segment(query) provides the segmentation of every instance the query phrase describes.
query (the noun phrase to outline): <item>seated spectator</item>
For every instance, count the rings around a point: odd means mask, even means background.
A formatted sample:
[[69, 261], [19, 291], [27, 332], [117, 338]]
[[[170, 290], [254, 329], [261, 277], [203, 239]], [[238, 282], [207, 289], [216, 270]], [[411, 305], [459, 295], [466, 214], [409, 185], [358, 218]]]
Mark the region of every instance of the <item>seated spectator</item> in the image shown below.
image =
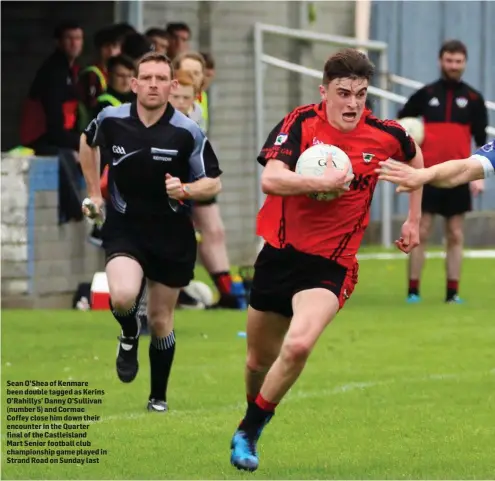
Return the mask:
[[[220, 297], [216, 307], [235, 309], [243, 307], [232, 291], [232, 279], [228, 254], [226, 246], [225, 231], [216, 198], [203, 201], [195, 201], [192, 213], [193, 221], [196, 228], [201, 234], [202, 241], [199, 245], [199, 257], [219, 291]], [[192, 77], [196, 93], [203, 94], [205, 75], [205, 62], [200, 53], [188, 51], [180, 54], [174, 58], [173, 66], [176, 71], [188, 72]], [[199, 106], [198, 95], [195, 103]]]
[[102, 109], [108, 106], [117, 106], [123, 103], [133, 102], [134, 96], [131, 90], [131, 80], [135, 72], [133, 60], [123, 55], [119, 55], [109, 59], [107, 66], [108, 78], [108, 86], [106, 91], [97, 98], [96, 106], [93, 110], [93, 118], [97, 116]]
[[164, 29], [154, 27], [147, 30], [145, 34], [147, 38], [151, 40], [154, 45], [154, 50], [159, 53], [167, 55], [168, 48], [169, 44], [167, 33]]
[[21, 123], [21, 141], [24, 146], [32, 148], [38, 155], [51, 155], [57, 152], [59, 148], [67, 148], [77, 151], [79, 147], [79, 134], [76, 126], [78, 103], [77, 81], [79, 70], [79, 66], [76, 61], [83, 49], [83, 31], [79, 24], [72, 22], [67, 22], [56, 28], [54, 34], [56, 41], [55, 51], [45, 61], [36, 73], [23, 109]]
[[37, 72], [30, 89], [29, 94], [24, 106], [21, 119], [21, 141], [24, 146], [32, 148], [37, 155], [56, 155], [59, 159], [59, 200], [58, 204], [59, 224], [73, 220], [82, 221], [80, 190], [81, 171], [78, 163], [79, 135], [77, 128], [78, 97], [77, 82], [79, 67], [76, 62], [82, 51], [83, 45], [83, 30], [76, 22], [66, 22], [55, 29], [56, 48], [54, 53], [45, 61]]
[[215, 66], [215, 62], [213, 57], [210, 53], [204, 52], [200, 52], [200, 53], [204, 60], [205, 64], [205, 75], [203, 91], [208, 91], [215, 77], [216, 73]]
[[203, 126], [206, 132], [208, 126], [203, 107], [201, 106], [201, 102], [204, 98], [204, 90], [203, 92], [205, 77], [205, 63], [203, 57], [197, 52], [191, 51], [187, 51], [175, 57], [173, 64], [174, 69], [178, 71], [179, 70], [189, 72], [193, 79], [196, 93], [196, 102], [201, 108], [203, 116]]
[[180, 70], [175, 73], [175, 78], [177, 81], [177, 86], [171, 89], [169, 98], [172, 106], [193, 120], [204, 130], [205, 126], [203, 113], [199, 104], [195, 102], [198, 93], [192, 76], [189, 72]]
[[81, 73], [79, 79], [80, 100], [79, 119], [80, 130], [86, 128], [91, 118], [91, 114], [96, 105], [96, 99], [107, 90], [107, 64], [110, 58], [119, 54], [121, 49], [120, 38], [118, 31], [113, 27], [107, 27], [97, 32], [94, 37], [94, 44], [97, 53], [95, 63], [85, 68]]
[[198, 102], [202, 109], [203, 115], [205, 120], [205, 124], [207, 127], [210, 123], [209, 100], [209, 90], [212, 83], [215, 77], [215, 63], [213, 58], [211, 54], [202, 51], [201, 56], [203, 57], [205, 64], [205, 74], [203, 82], [203, 89], [198, 95]]
[[168, 49], [168, 54], [169, 58], [174, 59], [178, 55], [189, 50], [190, 47], [189, 44], [191, 37], [191, 31], [189, 27], [186, 23], [180, 22], [173, 23], [169, 23], [166, 28], [167, 35], [169, 44]]

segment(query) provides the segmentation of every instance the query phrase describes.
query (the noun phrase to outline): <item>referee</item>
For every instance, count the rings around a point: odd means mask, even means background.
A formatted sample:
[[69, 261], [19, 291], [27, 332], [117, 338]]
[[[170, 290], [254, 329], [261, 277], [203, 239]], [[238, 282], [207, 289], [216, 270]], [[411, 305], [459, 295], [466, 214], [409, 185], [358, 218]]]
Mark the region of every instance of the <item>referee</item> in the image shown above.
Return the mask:
[[[440, 79], [422, 88], [413, 94], [399, 113], [399, 118], [410, 117], [423, 117], [425, 131], [425, 137], [422, 147], [425, 168], [453, 159], [461, 159], [470, 157], [472, 150], [472, 138], [479, 148], [486, 143], [486, 129], [488, 122], [488, 115], [483, 96], [469, 85], [462, 81], [468, 55], [466, 46], [458, 40], [449, 40], [444, 43], [439, 51]], [[421, 244], [409, 255], [409, 281], [407, 302], [412, 303], [420, 302], [420, 279], [425, 257], [425, 245], [432, 229], [434, 216], [439, 215], [444, 217], [447, 243], [446, 262], [447, 277], [445, 302], [450, 303], [461, 303], [458, 293], [462, 260], [464, 219], [465, 213], [471, 211], [471, 195], [477, 196], [483, 189], [483, 180], [479, 180], [450, 189], [443, 189], [428, 185], [423, 188], [422, 215], [420, 230]]]
[[[110, 293], [112, 314], [122, 327], [116, 364], [118, 376], [122, 382], [132, 382], [138, 371], [138, 344], [140, 328], [136, 313], [145, 277], [148, 294], [148, 316], [151, 332], [149, 351], [151, 375], [151, 389], [148, 402], [148, 410], [162, 412], [168, 411], [166, 392], [175, 350], [173, 315], [180, 288], [187, 286], [193, 277], [197, 246], [194, 229], [190, 216], [190, 201], [208, 199], [218, 194], [221, 188], [218, 160], [208, 140], [196, 123], [174, 109], [168, 102], [169, 92], [174, 83], [171, 63], [165, 55], [150, 51], [137, 62], [136, 77], [132, 79], [132, 89], [136, 96], [135, 102], [115, 107], [106, 107], [90, 124], [81, 136], [80, 157], [89, 197], [95, 205], [97, 215], [104, 203], [100, 189], [99, 148], [107, 148], [113, 153], [109, 173], [109, 200], [106, 207], [106, 219], [102, 229], [103, 246], [106, 254], [106, 271]], [[84, 208], [84, 213], [89, 216], [90, 212]]]

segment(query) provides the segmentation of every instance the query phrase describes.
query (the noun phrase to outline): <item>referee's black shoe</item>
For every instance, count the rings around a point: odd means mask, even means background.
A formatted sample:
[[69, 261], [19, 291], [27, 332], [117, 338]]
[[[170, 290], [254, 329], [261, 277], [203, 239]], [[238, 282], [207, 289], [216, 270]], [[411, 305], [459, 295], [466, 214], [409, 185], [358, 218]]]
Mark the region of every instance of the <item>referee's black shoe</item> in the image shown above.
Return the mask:
[[119, 341], [116, 364], [117, 373], [120, 380], [125, 383], [133, 382], [138, 372], [139, 365], [138, 364], [138, 347], [139, 337], [134, 338], [121, 336], [118, 337]]

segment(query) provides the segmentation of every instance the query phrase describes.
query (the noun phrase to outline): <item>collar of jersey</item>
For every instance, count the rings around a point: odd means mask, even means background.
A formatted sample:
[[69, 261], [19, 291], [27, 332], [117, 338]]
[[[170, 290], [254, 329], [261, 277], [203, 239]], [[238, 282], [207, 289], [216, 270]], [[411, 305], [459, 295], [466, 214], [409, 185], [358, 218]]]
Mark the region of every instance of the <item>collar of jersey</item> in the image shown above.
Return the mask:
[[[170, 120], [174, 113], [174, 109], [169, 102], [168, 104], [167, 102], [167, 106], [163, 115], [162, 116], [155, 125], [160, 124], [168, 124]], [[136, 118], [140, 123], [141, 121], [138, 115], [136, 101], [132, 101], [131, 106], [130, 113], [132, 117]]]

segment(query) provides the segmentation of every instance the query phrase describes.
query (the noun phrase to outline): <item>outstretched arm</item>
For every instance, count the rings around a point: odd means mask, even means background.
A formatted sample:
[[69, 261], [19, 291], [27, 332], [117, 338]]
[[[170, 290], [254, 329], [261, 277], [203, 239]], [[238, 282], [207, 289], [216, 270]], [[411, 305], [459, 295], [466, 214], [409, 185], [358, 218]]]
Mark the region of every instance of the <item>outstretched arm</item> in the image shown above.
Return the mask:
[[380, 167], [378, 171], [380, 179], [392, 182], [398, 184], [398, 192], [408, 192], [419, 188], [425, 184], [430, 184], [437, 187], [444, 188], [450, 188], [476, 180], [483, 179], [495, 175], [495, 140], [478, 149], [475, 154], [468, 158], [448, 161], [425, 169], [414, 169], [401, 163], [390, 160], [380, 163]]

